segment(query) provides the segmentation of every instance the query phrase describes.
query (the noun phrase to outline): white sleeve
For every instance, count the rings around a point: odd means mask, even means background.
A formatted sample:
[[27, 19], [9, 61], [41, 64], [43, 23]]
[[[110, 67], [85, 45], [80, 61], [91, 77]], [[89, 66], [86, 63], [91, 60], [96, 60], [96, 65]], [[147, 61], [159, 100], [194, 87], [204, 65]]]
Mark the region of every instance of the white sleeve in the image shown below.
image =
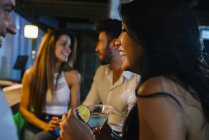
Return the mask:
[[140, 81], [140, 75], [135, 74], [130, 86], [131, 87], [132, 87], [129, 92], [130, 92], [128, 99], [128, 115], [129, 113], [132, 109], [136, 103], [136, 94], [135, 93]]
[[0, 92], [0, 140], [18, 140], [17, 131], [16, 126], [13, 119], [11, 109], [9, 107], [7, 102], [6, 101], [2, 92]]
[[91, 105], [98, 104], [100, 101], [98, 87], [99, 89], [99, 84], [101, 81], [100, 82], [101, 78], [100, 79], [101, 75], [101, 72], [100, 67], [99, 67], [96, 72], [93, 79], [93, 83], [92, 84], [89, 92], [83, 103], [85, 105]]

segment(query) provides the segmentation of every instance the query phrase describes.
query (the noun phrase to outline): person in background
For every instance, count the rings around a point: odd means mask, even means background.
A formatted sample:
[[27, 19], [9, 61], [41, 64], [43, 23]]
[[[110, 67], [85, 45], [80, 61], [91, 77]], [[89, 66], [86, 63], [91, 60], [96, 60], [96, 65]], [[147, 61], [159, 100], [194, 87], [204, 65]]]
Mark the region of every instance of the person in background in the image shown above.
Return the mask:
[[56, 139], [57, 135], [54, 133], [57, 128], [59, 128], [60, 118], [61, 115], [67, 112], [69, 108], [73, 108], [78, 106], [80, 101], [80, 76], [79, 72], [71, 68], [70, 70], [64, 70], [64, 67], [67, 62], [69, 57], [73, 51], [74, 48], [72, 47], [73, 41], [70, 35], [66, 32], [59, 30], [53, 30], [46, 33], [43, 38], [39, 49], [37, 57], [32, 67], [27, 70], [24, 75], [22, 82], [23, 86], [21, 96], [20, 108], [20, 112], [27, 122], [23, 136], [23, 140], [32, 140], [38, 133], [43, 131], [47, 132], [49, 139]]
[[[139, 123], [136, 123], [137, 120], [128, 118], [129, 122], [126, 123], [124, 134], [126, 140], [134, 140], [134, 138], [138, 140], [209, 140], [209, 87], [209, 71], [208, 67], [203, 60], [197, 18], [195, 17], [189, 4], [181, 0], [166, 0], [154, 1], [150, 0], [148, 1], [134, 1], [120, 5], [120, 13], [122, 17], [122, 32], [115, 43], [119, 48], [120, 54], [122, 58], [122, 69], [130, 70], [141, 75], [141, 82], [136, 94], [138, 96], [137, 101], [138, 111], [129, 113], [138, 115]], [[92, 133], [87, 125], [75, 118], [73, 114], [69, 111], [68, 116], [63, 116], [63, 120], [61, 123], [61, 139], [65, 140], [69, 138], [72, 140], [78, 140], [83, 139], [94, 140]], [[138, 130], [132, 132], [129, 126], [132, 122], [139, 126]], [[78, 130], [83, 130], [72, 134], [74, 124], [77, 124]], [[77, 135], [83, 133], [82, 137]]]
[[121, 58], [119, 54], [118, 47], [114, 44], [116, 39], [119, 35], [121, 31], [121, 21], [114, 19], [105, 19], [99, 20], [96, 24], [96, 28], [99, 33], [98, 40], [95, 50], [98, 55], [101, 65], [97, 70], [94, 76], [93, 82], [90, 90], [86, 98], [83, 103], [85, 105], [92, 105], [101, 103], [102, 104], [109, 105], [113, 106], [113, 112], [109, 115], [108, 122], [112, 130], [113, 137], [116, 139], [120, 139], [122, 135], [122, 131], [123, 125], [127, 115], [134, 105], [136, 103], [135, 90], [140, 80], [140, 76], [131, 72], [121, 70]]
[[[3, 140], [18, 140], [18, 137], [16, 127], [14, 121], [13, 122], [12, 112], [8, 105], [4, 96], [2, 92], [0, 92], [0, 132], [0, 139]], [[14, 34], [12, 35], [16, 34], [16, 25], [14, 21], [13, 20], [11, 15], [14, 10], [15, 6], [15, 0], [1, 0], [0, 3], [0, 48], [2, 47], [4, 38], [6, 37], [7, 33]]]

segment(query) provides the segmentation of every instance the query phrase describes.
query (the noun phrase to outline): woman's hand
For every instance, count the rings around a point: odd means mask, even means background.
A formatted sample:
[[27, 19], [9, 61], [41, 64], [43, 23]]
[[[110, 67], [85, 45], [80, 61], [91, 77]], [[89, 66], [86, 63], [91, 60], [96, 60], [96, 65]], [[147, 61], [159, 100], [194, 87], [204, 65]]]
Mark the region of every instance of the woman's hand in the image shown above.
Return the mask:
[[56, 128], [58, 128], [61, 121], [62, 120], [57, 117], [51, 117], [53, 118], [49, 121], [47, 125], [45, 125], [44, 130], [45, 131], [55, 131]]
[[81, 121], [73, 115], [72, 111], [70, 109], [67, 116], [67, 114], [66, 114], [62, 116], [62, 120], [60, 124], [60, 139], [63, 140], [94, 140], [94, 136], [92, 131], [91, 130], [85, 123]]

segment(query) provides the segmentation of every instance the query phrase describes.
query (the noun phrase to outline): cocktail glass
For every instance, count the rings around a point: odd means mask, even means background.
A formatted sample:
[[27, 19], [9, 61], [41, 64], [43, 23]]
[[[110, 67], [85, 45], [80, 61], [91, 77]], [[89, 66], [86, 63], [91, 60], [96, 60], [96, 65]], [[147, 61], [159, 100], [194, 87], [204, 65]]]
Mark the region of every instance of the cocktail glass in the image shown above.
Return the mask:
[[[109, 105], [105, 105], [100, 104], [96, 105], [91, 105], [87, 106], [90, 112], [90, 117], [88, 121], [87, 122], [87, 123], [92, 130], [94, 134], [95, 135], [99, 134], [102, 127], [106, 121], [110, 113], [112, 112], [113, 108], [113, 107]], [[76, 116], [81, 119], [81, 117], [79, 117], [78, 109], [77, 107], [74, 111]]]
[[106, 121], [110, 113], [112, 112], [113, 108], [113, 107], [108, 105], [104, 105], [98, 104], [100, 105], [91, 105], [87, 107], [90, 109], [90, 118], [88, 122], [88, 124], [92, 130], [95, 135], [99, 133], [102, 127]]

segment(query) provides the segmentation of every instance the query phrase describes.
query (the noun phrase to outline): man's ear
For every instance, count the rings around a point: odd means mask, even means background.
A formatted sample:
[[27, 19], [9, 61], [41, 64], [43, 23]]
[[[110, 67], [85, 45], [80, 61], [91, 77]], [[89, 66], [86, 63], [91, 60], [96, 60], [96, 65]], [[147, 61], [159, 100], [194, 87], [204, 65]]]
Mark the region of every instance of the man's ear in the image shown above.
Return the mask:
[[110, 49], [113, 50], [118, 49], [118, 48], [115, 44], [116, 38], [114, 38], [110, 43]]

